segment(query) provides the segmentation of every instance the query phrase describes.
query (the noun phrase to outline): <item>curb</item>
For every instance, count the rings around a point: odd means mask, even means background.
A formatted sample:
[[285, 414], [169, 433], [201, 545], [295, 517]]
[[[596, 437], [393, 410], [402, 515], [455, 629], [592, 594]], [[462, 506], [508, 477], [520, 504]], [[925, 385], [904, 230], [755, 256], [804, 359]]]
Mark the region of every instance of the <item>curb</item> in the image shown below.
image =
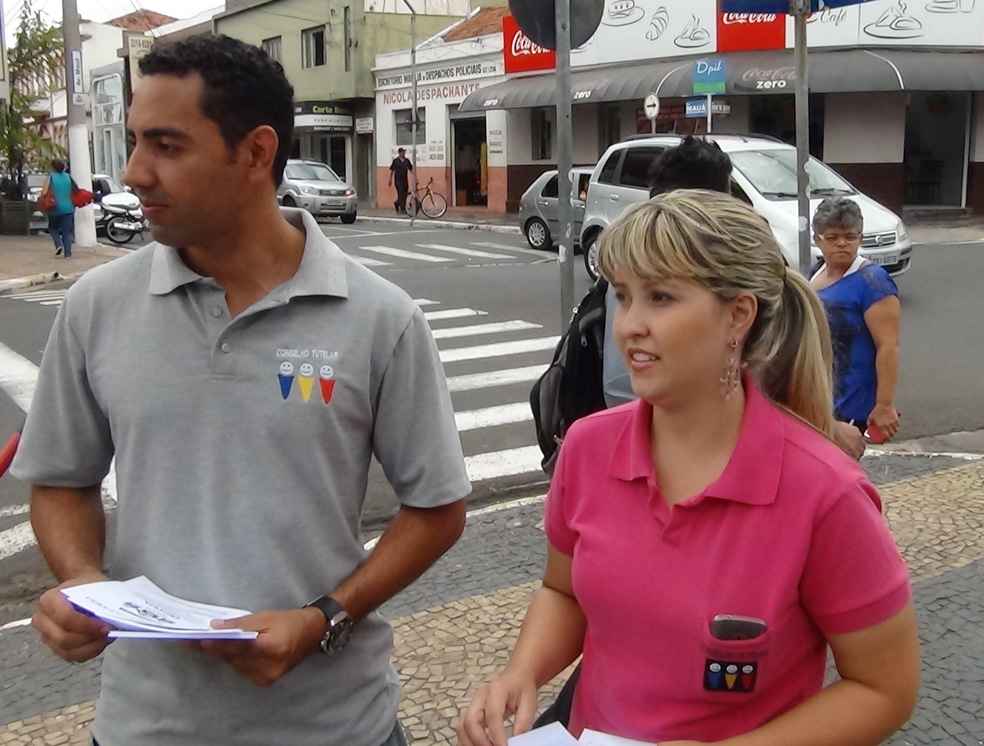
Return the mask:
[[417, 218], [412, 219], [395, 217], [360, 215], [358, 221], [391, 223], [411, 226], [418, 225], [427, 225], [436, 228], [468, 230], [477, 230], [500, 233], [521, 234], [521, 230], [518, 226], [472, 223], [455, 221], [423, 219]]
[[15, 278], [0, 280], [0, 293], [31, 286], [43, 284], [66, 278], [56, 271]]

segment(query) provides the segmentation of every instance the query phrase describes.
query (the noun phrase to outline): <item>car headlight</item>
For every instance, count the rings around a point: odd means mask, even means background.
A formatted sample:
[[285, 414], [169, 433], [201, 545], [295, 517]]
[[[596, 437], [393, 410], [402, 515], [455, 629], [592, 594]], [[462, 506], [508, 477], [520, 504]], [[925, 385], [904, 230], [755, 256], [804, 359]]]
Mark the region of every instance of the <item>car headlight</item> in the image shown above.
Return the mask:
[[305, 186], [301, 186], [300, 189], [301, 193], [311, 195], [318, 195], [320, 190], [314, 187]]
[[351, 196], [355, 196], [356, 192], [355, 188], [350, 188], [346, 190], [345, 189], [344, 196], [348, 197]]
[[899, 243], [908, 240], [907, 232], [903, 222], [900, 221], [896, 229], [896, 242]]

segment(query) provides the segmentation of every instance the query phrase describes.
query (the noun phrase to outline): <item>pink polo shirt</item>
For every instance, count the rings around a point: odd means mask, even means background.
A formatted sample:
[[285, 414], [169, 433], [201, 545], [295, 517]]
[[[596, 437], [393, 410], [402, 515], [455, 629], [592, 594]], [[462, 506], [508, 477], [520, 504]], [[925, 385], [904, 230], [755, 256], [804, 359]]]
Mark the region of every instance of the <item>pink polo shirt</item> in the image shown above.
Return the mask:
[[[650, 448], [651, 405], [641, 400], [575, 422], [564, 443], [546, 504], [546, 532], [553, 547], [573, 558], [573, 588], [588, 621], [581, 678], [576, 689], [570, 727], [576, 737], [585, 727], [651, 742], [679, 739], [716, 741], [754, 730], [818, 692], [823, 684], [827, 635], [857, 631], [886, 620], [901, 610], [911, 597], [907, 570], [880, 512], [880, 498], [859, 467], [829, 441], [767, 400], [745, 377], [746, 407], [737, 446], [722, 476], [701, 494], [668, 509], [655, 477]], [[709, 622], [720, 613], [765, 619], [769, 631], [753, 641], [721, 641], [710, 636]]]

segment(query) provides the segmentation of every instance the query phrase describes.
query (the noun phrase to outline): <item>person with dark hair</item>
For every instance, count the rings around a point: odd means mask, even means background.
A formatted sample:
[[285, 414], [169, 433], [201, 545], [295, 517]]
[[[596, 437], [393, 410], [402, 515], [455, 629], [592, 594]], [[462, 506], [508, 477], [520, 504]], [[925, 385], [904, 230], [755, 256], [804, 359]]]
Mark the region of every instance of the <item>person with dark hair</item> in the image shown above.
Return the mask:
[[813, 219], [814, 239], [823, 254], [823, 261], [812, 276], [811, 283], [824, 304], [833, 338], [835, 411], [839, 429], [858, 440], [863, 432], [879, 443], [893, 438], [899, 427], [900, 421], [894, 401], [898, 372], [900, 315], [901, 309], [897, 285], [884, 268], [869, 261], [858, 253], [863, 235], [863, 216], [857, 203], [847, 197], [828, 197], [818, 206]]
[[[294, 95], [281, 67], [255, 46], [222, 36], [201, 36], [152, 52], [140, 61], [143, 78], [134, 95], [127, 124], [133, 147], [124, 178], [142, 200], [156, 242], [89, 272], [70, 289], [54, 323], [13, 473], [32, 485], [32, 522], [40, 547], [61, 585], [44, 593], [33, 621], [45, 642], [66, 661], [86, 661], [106, 650], [93, 736], [102, 746], [270, 746], [404, 746], [397, 714], [400, 683], [390, 661], [393, 631], [375, 609], [425, 571], [460, 535], [470, 488], [439, 353], [421, 309], [403, 291], [344, 255], [305, 210], [278, 208], [275, 195], [291, 140]], [[212, 625], [256, 631], [256, 640], [171, 643], [108, 639], [109, 626], [74, 609], [59, 591], [66, 586], [105, 580], [110, 572], [117, 580], [145, 575], [170, 593], [192, 600], [253, 610], [248, 616]], [[367, 553], [359, 536], [371, 457], [376, 456], [402, 505], [374, 549]], [[105, 520], [99, 486], [115, 455], [118, 498], [115, 548], [111, 570], [104, 567]]]
[[[676, 189], [689, 188], [705, 189], [729, 194], [732, 168], [732, 161], [717, 143], [688, 135], [680, 144], [666, 150], [654, 161], [649, 170], [650, 198]], [[609, 407], [633, 401], [638, 398], [632, 389], [626, 364], [615, 343], [613, 331], [614, 315], [617, 304], [614, 289], [609, 285], [606, 297], [606, 327], [603, 362], [604, 397]]]
[[397, 198], [394, 204], [397, 213], [405, 214], [407, 209], [409, 190], [409, 174], [413, 169], [413, 165], [406, 157], [406, 149], [399, 147], [397, 156], [393, 161], [389, 169], [390, 173], [388, 185], [391, 187], [395, 184], [397, 193]]
[[55, 158], [51, 163], [51, 172], [42, 189], [42, 198], [49, 192], [54, 195], [54, 206], [47, 211], [48, 225], [48, 231], [53, 241], [55, 248], [55, 256], [61, 255], [69, 259], [72, 254], [71, 250], [74, 237], [74, 217], [75, 207], [72, 201], [72, 194], [74, 187], [74, 183], [70, 175], [66, 171], [66, 164], [60, 159]]

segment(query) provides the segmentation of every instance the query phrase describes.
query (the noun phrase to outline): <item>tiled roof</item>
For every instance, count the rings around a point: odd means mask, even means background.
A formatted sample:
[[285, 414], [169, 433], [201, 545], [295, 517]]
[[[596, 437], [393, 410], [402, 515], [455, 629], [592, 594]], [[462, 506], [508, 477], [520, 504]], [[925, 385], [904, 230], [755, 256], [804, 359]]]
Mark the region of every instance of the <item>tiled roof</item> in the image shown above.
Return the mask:
[[472, 17], [467, 19], [447, 33], [442, 37], [445, 42], [459, 41], [501, 32], [502, 26], [502, 18], [509, 14], [509, 7], [504, 5], [496, 7], [484, 8]]
[[176, 20], [175, 18], [149, 10], [143, 9], [119, 17], [106, 22], [108, 24], [132, 31], [140, 32], [153, 30], [162, 25], [170, 23]]

